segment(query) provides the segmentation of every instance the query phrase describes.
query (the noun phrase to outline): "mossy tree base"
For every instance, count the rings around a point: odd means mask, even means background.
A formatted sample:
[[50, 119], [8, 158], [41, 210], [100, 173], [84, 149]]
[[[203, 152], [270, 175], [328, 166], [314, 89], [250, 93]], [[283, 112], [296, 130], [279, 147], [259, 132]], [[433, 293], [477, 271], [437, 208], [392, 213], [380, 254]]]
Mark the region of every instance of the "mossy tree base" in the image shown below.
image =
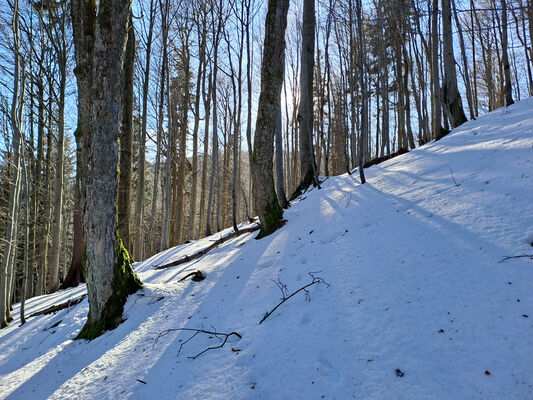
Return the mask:
[[93, 340], [108, 330], [114, 329], [124, 321], [122, 316], [127, 297], [142, 288], [142, 283], [136, 275], [132, 267], [132, 260], [127, 250], [120, 239], [117, 234], [117, 239], [116, 262], [113, 270], [112, 293], [105, 305], [102, 315], [99, 319], [95, 320], [91, 319], [91, 311], [89, 311], [88, 319], [85, 325], [77, 337], [77, 339]]
[[271, 234], [273, 232], [278, 228], [283, 216], [283, 210], [280, 205], [275, 192], [274, 187], [272, 187], [272, 193], [271, 200], [267, 204], [264, 210], [260, 216], [261, 228], [259, 233], [255, 239], [260, 239]]

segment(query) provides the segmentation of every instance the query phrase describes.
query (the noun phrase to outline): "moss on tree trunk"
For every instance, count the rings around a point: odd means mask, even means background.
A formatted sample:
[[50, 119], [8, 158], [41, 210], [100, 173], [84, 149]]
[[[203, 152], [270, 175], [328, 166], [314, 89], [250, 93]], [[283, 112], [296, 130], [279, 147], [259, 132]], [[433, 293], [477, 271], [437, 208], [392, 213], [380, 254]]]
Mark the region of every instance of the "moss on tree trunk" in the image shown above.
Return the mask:
[[256, 238], [257, 239], [267, 236], [273, 232], [278, 228], [279, 223], [282, 219], [283, 215], [283, 211], [280, 205], [275, 192], [274, 186], [272, 186], [272, 191], [273, 193], [270, 201], [266, 205], [263, 212], [261, 212], [260, 218], [261, 224], [261, 228], [259, 233]]
[[77, 339], [84, 339], [91, 340], [99, 336], [106, 331], [116, 328], [123, 320], [122, 316], [125, 303], [129, 295], [135, 293], [142, 287], [142, 283], [136, 275], [132, 267], [132, 261], [128, 252], [117, 233], [117, 245], [115, 253], [116, 260], [113, 271], [112, 294], [106, 302], [102, 316], [98, 319], [93, 321], [89, 312], [88, 320], [82, 330], [77, 337]]

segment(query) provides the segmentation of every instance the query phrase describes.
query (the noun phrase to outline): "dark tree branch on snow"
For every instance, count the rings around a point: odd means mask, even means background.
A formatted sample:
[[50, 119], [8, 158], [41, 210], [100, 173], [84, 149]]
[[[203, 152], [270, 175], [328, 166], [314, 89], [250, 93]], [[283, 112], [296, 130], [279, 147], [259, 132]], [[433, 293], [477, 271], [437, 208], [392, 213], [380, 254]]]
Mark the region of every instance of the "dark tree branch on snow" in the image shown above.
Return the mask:
[[217, 332], [216, 330], [208, 331], [203, 329], [187, 328], [170, 328], [158, 333], [157, 337], [154, 338], [154, 346], [160, 338], [166, 335], [171, 332], [182, 331], [194, 332], [193, 335], [183, 342], [181, 344], [177, 353], [177, 357], [179, 357], [184, 345], [201, 333], [214, 336], [221, 341], [220, 345], [208, 347], [196, 355], [187, 357], [194, 360], [203, 354], [210, 350], [218, 349], [224, 347], [228, 340], [232, 336], [237, 336], [240, 340], [243, 336], [235, 331], [228, 333]]
[[154, 269], [158, 270], [180, 265], [182, 264], [199, 258], [206, 254], [218, 246], [233, 238], [237, 237], [245, 233], [253, 232], [259, 230], [259, 226], [256, 225], [248, 228], [242, 229], [236, 232], [233, 232], [217, 240], [207, 247], [190, 256], [186, 256], [180, 259], [167, 264], [155, 266]]
[[304, 290], [306, 298], [306, 301], [310, 301], [310, 298], [308, 288], [313, 285], [318, 284], [325, 284], [328, 288], [330, 284], [326, 283], [321, 277], [314, 276], [318, 272], [308, 272], [312, 279], [312, 281], [306, 285], [300, 288], [291, 294], [287, 296], [287, 289], [286, 285], [282, 283], [278, 277], [277, 281], [273, 281], [280, 289], [282, 293], [282, 297], [281, 302], [276, 305], [272, 310], [266, 313], [259, 323], [260, 325], [265, 320], [280, 306], [285, 302], [298, 293]]
[[526, 258], [531, 258], [529, 259], [533, 260], [533, 254], [526, 254], [522, 255], [512, 256], [507, 256], [503, 258], [503, 259], [498, 262], [500, 263], [504, 263], [502, 262], [509, 260], [509, 259]]
[[79, 304], [86, 296], [87, 295], [84, 295], [79, 298], [73, 300], [71, 299], [63, 303], [57, 305], [53, 305], [43, 310], [32, 313], [29, 317], [33, 317], [41, 315], [51, 314], [63, 309]]

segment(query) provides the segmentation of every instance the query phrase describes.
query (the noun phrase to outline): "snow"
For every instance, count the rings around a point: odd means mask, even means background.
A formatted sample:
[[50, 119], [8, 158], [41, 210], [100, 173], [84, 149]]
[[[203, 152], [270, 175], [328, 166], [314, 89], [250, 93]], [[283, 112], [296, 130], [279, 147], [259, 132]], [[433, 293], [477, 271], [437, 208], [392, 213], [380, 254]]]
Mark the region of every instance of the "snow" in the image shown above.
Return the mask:
[[[366, 170], [367, 184], [361, 186], [356, 174], [326, 179], [321, 190], [311, 190], [284, 213], [288, 224], [267, 238], [255, 241], [253, 232], [230, 240], [201, 258], [179, 266], [161, 270], [152, 268], [202, 250], [231, 229], [204, 239], [170, 249], [134, 266], [145, 285], [141, 293], [130, 296], [125, 308], [126, 322], [91, 342], [73, 340], [82, 327], [88, 311], [88, 301], [53, 314], [31, 318], [20, 328], [17, 321], [0, 331], [0, 398], [18, 399], [378, 399], [533, 399], [533, 261], [527, 257], [502, 260], [507, 256], [533, 254], [533, 97], [507, 108], [503, 108], [464, 124], [445, 138]], [[84, 294], [84, 286], [28, 300], [27, 314]], [[274, 281], [280, 278], [290, 294], [311, 281], [310, 271], [328, 283], [309, 286], [309, 302], [303, 292], [290, 298], [259, 326], [262, 316], [279, 303], [282, 294]], [[210, 350], [193, 360], [188, 358], [222, 342], [212, 335], [199, 334], [188, 341], [193, 331], [165, 331], [178, 328], [201, 329], [226, 333], [237, 332], [243, 337], [230, 336], [224, 348]], [[207, 278], [199, 283], [177, 279], [198, 268], [207, 273]], [[19, 305], [15, 305], [14, 316], [18, 320]]]

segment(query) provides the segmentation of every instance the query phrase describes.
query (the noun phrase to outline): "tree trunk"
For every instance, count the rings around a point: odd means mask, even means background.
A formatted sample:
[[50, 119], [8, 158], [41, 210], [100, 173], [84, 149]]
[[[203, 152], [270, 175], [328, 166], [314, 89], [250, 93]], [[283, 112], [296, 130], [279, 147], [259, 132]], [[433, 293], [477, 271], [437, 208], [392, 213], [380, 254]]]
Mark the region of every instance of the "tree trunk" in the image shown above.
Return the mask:
[[[284, 76], [285, 52], [285, 31], [287, 24], [287, 16], [289, 4], [289, 0], [269, 0], [265, 26], [264, 49], [261, 72], [261, 90], [259, 100], [251, 168], [253, 187], [253, 200], [260, 219], [261, 229], [258, 238], [268, 235], [274, 231], [282, 217], [283, 213], [278, 201], [274, 187], [273, 165], [274, 138], [276, 127], [276, 115], [280, 109], [281, 92]], [[313, 63], [313, 55], [309, 62]], [[314, 46], [314, 40], [311, 40], [312, 46]]]
[[135, 48], [136, 44], [135, 33], [131, 14], [128, 23], [126, 45], [122, 72], [121, 117], [119, 148], [119, 180], [117, 206], [118, 219], [117, 226], [118, 231], [125, 248], [131, 252], [130, 229], [131, 195], [132, 156], [133, 150], [133, 95], [135, 55]]
[[361, 102], [361, 130], [359, 144], [359, 159], [358, 157], [359, 171], [361, 184], [367, 183], [366, 182], [363, 165], [365, 161], [365, 151], [368, 127], [367, 120], [367, 97], [366, 86], [364, 80], [364, 66], [363, 57], [364, 51], [362, 21], [362, 7], [361, 0], [356, 0], [357, 10], [357, 19], [359, 42], [359, 69], [360, 74], [359, 78], [362, 101]]
[[150, 73], [151, 50], [155, 15], [154, 0], [150, 0], [149, 30], [146, 45], [146, 58], [142, 97], [142, 115], [141, 136], [139, 146], [138, 176], [136, 196], [134, 230], [135, 230], [134, 243], [134, 260], [138, 261], [143, 258], [144, 227], [144, 200], [145, 178], [145, 167], [147, 128], [147, 116], [148, 112], [147, 108]]
[[48, 278], [47, 290], [49, 293], [54, 292], [59, 288], [59, 277], [58, 277], [60, 258], [60, 252], [62, 240], [61, 237], [61, 229], [63, 217], [63, 209], [64, 153], [64, 120], [65, 100], [66, 78], [66, 59], [60, 61], [60, 86], [58, 116], [58, 131], [55, 178], [54, 195], [54, 212], [52, 234], [52, 243], [50, 268]]
[[507, 7], [506, 0], [500, 0], [502, 9], [502, 60], [504, 73], [505, 83], [505, 105], [508, 106], [514, 104], [512, 93], [511, 76], [509, 60], [508, 55], [508, 46]]
[[[315, 0], [304, 0], [303, 5], [302, 38], [300, 80], [300, 99], [298, 115], [300, 150], [300, 164], [301, 182], [298, 188], [300, 192], [306, 190], [311, 184], [318, 185], [318, 181], [315, 170], [316, 166], [314, 157], [313, 144], [313, 79], [314, 63], [315, 31]], [[274, 124], [275, 122], [275, 111], [274, 113]]]
[[[81, 60], [78, 68], [90, 67], [76, 74], [92, 73], [91, 101], [90, 105], [91, 125], [84, 142], [87, 147], [87, 175], [84, 218], [87, 249], [87, 288], [89, 299], [89, 311], [88, 320], [77, 338], [94, 339], [106, 330], [115, 328], [122, 320], [123, 307], [128, 295], [138, 290], [142, 285], [133, 271], [129, 255], [118, 235], [116, 210], [117, 190], [118, 143], [120, 131], [121, 101], [121, 71], [127, 33], [128, 18], [131, 12], [131, 1], [112, 0], [100, 3], [98, 9], [94, 3], [88, 4], [82, 0], [73, 0], [71, 4], [76, 61]], [[86, 36], [91, 28], [94, 45], [94, 50], [91, 55], [86, 52]], [[78, 91], [82, 97], [84, 91]]]
[[433, 138], [438, 140], [444, 136], [445, 132], [441, 126], [441, 103], [440, 90], [439, 67], [439, 61], [438, 52], [439, 46], [438, 23], [438, 0], [432, 0], [431, 27], [431, 34], [432, 38], [431, 43], [431, 76], [433, 105], [432, 110], [432, 134]]
[[19, 208], [20, 178], [20, 166], [21, 162], [20, 158], [22, 142], [21, 123], [19, 109], [22, 110], [24, 90], [24, 84], [20, 82], [20, 76], [25, 74], [23, 66], [21, 71], [21, 63], [19, 55], [19, 15], [18, 0], [14, 0], [13, 7], [12, 29], [13, 33], [14, 67], [13, 94], [11, 108], [11, 124], [13, 132], [13, 174], [11, 178], [11, 183], [8, 209], [4, 252], [0, 272], [0, 329], [5, 327], [12, 319], [10, 307], [11, 301], [11, 291], [10, 284], [14, 269], [13, 265], [16, 248], [14, 241], [16, 241], [16, 227]]
[[193, 131], [192, 176], [192, 183], [189, 216], [190, 214], [189, 229], [189, 238], [196, 239], [196, 217], [198, 174], [198, 135], [200, 119], [200, 100], [203, 77], [205, 74], [205, 53], [207, 34], [205, 26], [201, 27], [201, 24], [198, 20], [198, 36], [200, 41], [199, 48], [198, 73], [196, 87], [194, 109], [195, 115]]
[[282, 208], [286, 209], [289, 207], [289, 203], [286, 197], [284, 181], [283, 158], [282, 124], [281, 105], [281, 101], [279, 101], [280, 106], [276, 113], [275, 138], [275, 163], [276, 181], [275, 179], [277, 196], [282, 207]]
[[444, 105], [448, 111], [451, 127], [454, 128], [462, 124], [467, 120], [464, 112], [460, 95], [457, 86], [457, 82], [453, 44], [451, 17], [451, 0], [442, 0], [442, 9], [443, 53], [444, 75]]
[[[470, 119], [475, 119], [474, 110], [474, 105], [472, 93], [472, 89], [470, 79], [470, 73], [469, 73], [467, 57], [465, 47], [463, 33], [462, 28], [460, 22], [458, 18], [454, 0], [450, 0], [453, 2], [453, 11], [454, 19], [457, 29], [459, 36], [459, 40], [464, 73], [464, 77], [467, 101], [469, 110]], [[453, 43], [452, 45], [452, 52], [453, 50]]]

